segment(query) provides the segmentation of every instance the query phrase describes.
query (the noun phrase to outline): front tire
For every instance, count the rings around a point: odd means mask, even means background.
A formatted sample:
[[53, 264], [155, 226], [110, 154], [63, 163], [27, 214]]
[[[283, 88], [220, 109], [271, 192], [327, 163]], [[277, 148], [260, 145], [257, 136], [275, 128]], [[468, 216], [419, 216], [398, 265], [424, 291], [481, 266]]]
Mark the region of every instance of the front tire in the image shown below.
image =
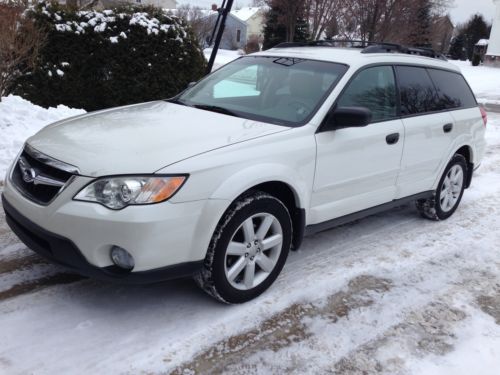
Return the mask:
[[290, 249], [292, 237], [292, 222], [287, 208], [280, 200], [264, 192], [257, 192], [240, 197], [234, 202], [227, 211], [217, 227], [210, 243], [202, 270], [195, 277], [195, 281], [208, 294], [222, 302], [229, 303], [242, 303], [250, 300], [261, 294], [276, 280], [284, 265]]
[[465, 189], [467, 172], [467, 161], [462, 155], [456, 154], [451, 160], [447, 166], [440, 180], [434, 197], [429, 199], [419, 200], [415, 203], [417, 208], [422, 217], [432, 220], [444, 220], [452, 216], [458, 207], [462, 198]]

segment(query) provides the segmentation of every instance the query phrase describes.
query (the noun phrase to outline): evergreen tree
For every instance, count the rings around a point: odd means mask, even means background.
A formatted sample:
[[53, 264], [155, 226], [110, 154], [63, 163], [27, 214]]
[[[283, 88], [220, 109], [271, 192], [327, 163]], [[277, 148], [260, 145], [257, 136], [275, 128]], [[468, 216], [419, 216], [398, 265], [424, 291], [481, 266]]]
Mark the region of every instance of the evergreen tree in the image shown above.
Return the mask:
[[[283, 12], [278, 5], [271, 4], [271, 6], [267, 14], [266, 21], [264, 28], [264, 35], [263, 50], [269, 49], [281, 43], [286, 42], [287, 36], [286, 26], [280, 21], [283, 17]], [[304, 17], [299, 17], [296, 22], [294, 38], [293, 42], [306, 42], [309, 38], [309, 25], [307, 21]]]
[[432, 19], [431, 11], [433, 6], [430, 0], [422, 0], [418, 8], [414, 26], [410, 37], [412, 45], [422, 47], [431, 47], [430, 34]]
[[475, 44], [481, 39], [489, 39], [489, 26], [484, 19], [482, 15], [476, 13], [467, 23], [465, 29], [465, 46], [467, 54], [467, 59], [472, 60], [473, 53]]
[[280, 11], [276, 6], [272, 6], [267, 13], [266, 22], [264, 29], [264, 34], [263, 51], [271, 48], [278, 44], [286, 41], [286, 30], [285, 26], [279, 23], [278, 20], [281, 16]]
[[465, 58], [464, 47], [465, 49], [465, 35], [463, 31], [460, 31], [456, 37], [452, 40], [450, 47], [449, 54], [450, 54], [452, 59], [457, 60], [464, 60]]

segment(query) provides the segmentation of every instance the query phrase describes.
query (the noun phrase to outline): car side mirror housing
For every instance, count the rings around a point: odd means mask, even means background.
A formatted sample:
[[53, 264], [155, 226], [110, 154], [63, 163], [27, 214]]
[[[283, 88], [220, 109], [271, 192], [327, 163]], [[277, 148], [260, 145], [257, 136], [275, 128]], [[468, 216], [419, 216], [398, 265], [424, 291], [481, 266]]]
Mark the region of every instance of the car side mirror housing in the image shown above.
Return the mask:
[[337, 107], [328, 115], [324, 125], [324, 130], [330, 130], [354, 127], [363, 127], [368, 125], [371, 123], [373, 116], [371, 110], [365, 107]]

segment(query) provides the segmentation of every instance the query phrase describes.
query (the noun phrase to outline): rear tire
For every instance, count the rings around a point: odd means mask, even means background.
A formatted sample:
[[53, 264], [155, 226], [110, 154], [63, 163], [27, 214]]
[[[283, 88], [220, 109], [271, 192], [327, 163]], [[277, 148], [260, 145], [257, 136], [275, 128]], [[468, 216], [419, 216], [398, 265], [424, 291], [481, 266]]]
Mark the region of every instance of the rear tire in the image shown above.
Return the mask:
[[292, 233], [292, 222], [287, 208], [280, 200], [266, 193], [260, 192], [255, 192], [239, 198], [231, 205], [218, 225], [211, 240], [202, 270], [195, 276], [196, 283], [207, 293], [221, 302], [233, 304], [246, 302], [260, 295], [276, 280], [284, 265], [291, 247]]
[[416, 201], [416, 207], [422, 217], [432, 220], [445, 220], [454, 214], [460, 203], [465, 189], [467, 172], [467, 161], [462, 155], [456, 154], [451, 160], [447, 166], [440, 180], [436, 191], [434, 197], [428, 199]]

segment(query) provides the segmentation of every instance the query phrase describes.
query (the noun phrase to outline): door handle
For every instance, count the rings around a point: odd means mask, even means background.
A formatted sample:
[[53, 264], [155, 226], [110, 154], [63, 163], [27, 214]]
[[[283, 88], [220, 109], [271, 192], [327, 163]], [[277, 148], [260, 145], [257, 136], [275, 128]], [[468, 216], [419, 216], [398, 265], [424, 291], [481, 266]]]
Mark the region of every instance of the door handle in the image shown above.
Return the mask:
[[443, 130], [446, 134], [447, 133], [451, 132], [453, 128], [453, 124], [452, 123], [448, 123], [443, 126]]
[[392, 145], [393, 145], [399, 142], [400, 134], [398, 133], [395, 133], [387, 135], [386, 140], [387, 144]]

